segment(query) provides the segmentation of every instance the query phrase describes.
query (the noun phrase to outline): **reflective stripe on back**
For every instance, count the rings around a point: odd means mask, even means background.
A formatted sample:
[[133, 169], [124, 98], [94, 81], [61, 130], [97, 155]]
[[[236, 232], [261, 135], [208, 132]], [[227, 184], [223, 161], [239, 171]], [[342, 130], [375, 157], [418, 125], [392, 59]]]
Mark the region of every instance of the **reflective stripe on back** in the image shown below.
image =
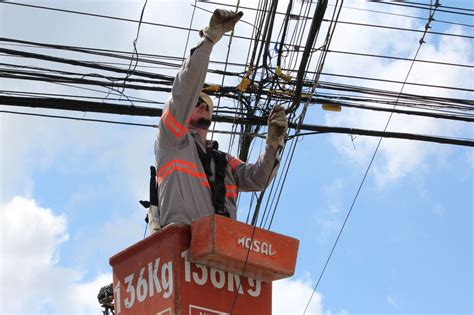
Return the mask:
[[196, 164], [183, 160], [174, 159], [170, 161], [160, 168], [157, 176], [159, 186], [165, 178], [171, 174], [176, 171], [187, 174], [200, 180], [200, 183], [205, 187], [209, 187], [209, 183], [208, 183], [206, 174], [195, 170], [197, 168]]

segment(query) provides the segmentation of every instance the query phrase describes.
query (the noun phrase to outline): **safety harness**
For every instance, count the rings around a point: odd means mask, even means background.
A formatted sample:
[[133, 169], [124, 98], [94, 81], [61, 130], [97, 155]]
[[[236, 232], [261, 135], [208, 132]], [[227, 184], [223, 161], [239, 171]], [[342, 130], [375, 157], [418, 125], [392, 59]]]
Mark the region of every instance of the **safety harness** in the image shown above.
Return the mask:
[[[207, 147], [205, 152], [197, 142], [196, 145], [197, 151], [211, 188], [212, 198], [213, 205], [215, 209], [215, 213], [223, 216], [230, 217], [230, 214], [226, 208], [225, 203], [226, 190], [225, 181], [225, 176], [227, 164], [228, 162], [226, 154], [218, 150], [218, 143], [214, 142], [212, 147]], [[214, 174], [213, 174], [211, 166], [213, 160], [215, 165]]]
[[[225, 175], [228, 162], [226, 154], [218, 150], [218, 143], [214, 142], [212, 147], [207, 147], [205, 153], [198, 143], [196, 143], [197, 151], [206, 175], [211, 189], [213, 206], [216, 214], [231, 217], [225, 205], [226, 188], [225, 183]], [[143, 207], [149, 209], [147, 216], [145, 218], [146, 223], [152, 223], [151, 227], [153, 231], [158, 231], [161, 227], [158, 206], [158, 189], [156, 181], [156, 170], [154, 166], [150, 166], [150, 201], [139, 200]], [[214, 170], [215, 174], [212, 171], [212, 161], [214, 161], [215, 166]]]

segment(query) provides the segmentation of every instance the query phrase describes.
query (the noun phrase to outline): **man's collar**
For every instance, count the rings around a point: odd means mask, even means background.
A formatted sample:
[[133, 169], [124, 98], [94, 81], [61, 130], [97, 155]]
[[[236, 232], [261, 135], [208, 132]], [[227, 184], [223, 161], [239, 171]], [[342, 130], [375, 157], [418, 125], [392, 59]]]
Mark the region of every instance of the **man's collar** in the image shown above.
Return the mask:
[[[218, 142], [215, 140], [206, 140], [206, 146], [207, 148], [211, 148], [217, 150], [218, 150], [219, 146]], [[191, 134], [193, 138], [197, 143], [201, 144], [201, 141], [199, 133], [198, 134], [197, 130], [190, 128], [189, 131]]]
[[206, 140], [206, 144], [207, 148], [211, 148], [215, 150], [218, 150], [219, 146], [218, 142], [215, 140]]

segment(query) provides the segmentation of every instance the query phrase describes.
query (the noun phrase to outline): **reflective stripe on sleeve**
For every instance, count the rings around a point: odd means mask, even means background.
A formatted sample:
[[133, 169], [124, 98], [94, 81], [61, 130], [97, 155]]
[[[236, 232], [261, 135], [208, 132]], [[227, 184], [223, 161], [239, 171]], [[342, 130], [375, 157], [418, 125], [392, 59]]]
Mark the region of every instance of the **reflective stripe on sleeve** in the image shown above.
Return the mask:
[[170, 110], [166, 110], [164, 114], [163, 114], [161, 118], [165, 125], [178, 139], [187, 133], [188, 129], [187, 127], [182, 125], [178, 122], [176, 120], [169, 111]]
[[243, 163], [244, 163], [244, 162], [237, 158], [233, 157], [232, 156], [228, 163], [232, 170], [233, 172], [237, 166]]
[[236, 197], [238, 196], [238, 192], [237, 191], [238, 187], [235, 185], [226, 185], [226, 197]]

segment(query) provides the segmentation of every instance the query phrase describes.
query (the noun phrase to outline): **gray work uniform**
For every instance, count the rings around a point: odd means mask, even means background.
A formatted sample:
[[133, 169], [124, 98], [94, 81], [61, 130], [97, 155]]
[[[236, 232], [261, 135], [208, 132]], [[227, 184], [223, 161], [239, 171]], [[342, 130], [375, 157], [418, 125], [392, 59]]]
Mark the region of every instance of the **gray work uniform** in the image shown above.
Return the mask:
[[[197, 133], [193, 130], [187, 128], [190, 116], [198, 100], [198, 96], [203, 86], [213, 45], [209, 40], [204, 39], [191, 52], [191, 56], [187, 58], [174, 81], [170, 98], [167, 101], [159, 125], [155, 148], [158, 190], [159, 199], [158, 203], [159, 215], [161, 226], [176, 222], [190, 224], [192, 220], [215, 213], [211, 189], [196, 148], [198, 144], [205, 151]], [[226, 153], [228, 161], [225, 177], [226, 194], [225, 203], [226, 208], [232, 218], [236, 219], [236, 200], [238, 191], [259, 191], [264, 189], [271, 181], [275, 174], [279, 159], [279, 150], [268, 145], [255, 164], [246, 163]], [[208, 140], [208, 146], [213, 144]]]

